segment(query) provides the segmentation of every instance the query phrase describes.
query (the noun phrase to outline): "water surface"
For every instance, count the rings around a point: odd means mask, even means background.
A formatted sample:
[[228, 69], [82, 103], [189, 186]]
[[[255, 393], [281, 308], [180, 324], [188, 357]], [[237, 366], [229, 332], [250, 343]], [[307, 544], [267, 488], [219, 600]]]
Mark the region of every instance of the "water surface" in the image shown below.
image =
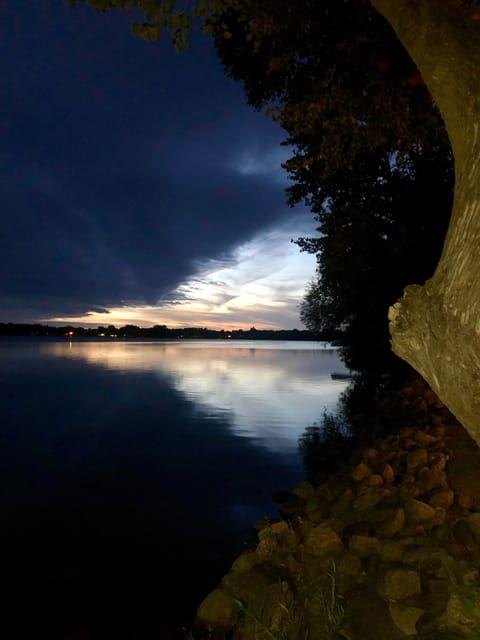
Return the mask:
[[344, 370], [336, 351], [317, 343], [287, 342], [208, 341], [176, 342], [22, 339], [0, 340], [0, 387], [2, 396], [1, 499], [2, 575], [9, 594], [7, 609], [21, 611], [15, 618], [16, 637], [24, 638], [27, 625], [54, 638], [108, 638], [142, 640], [161, 637], [162, 629], [188, 618], [204, 595], [214, 587], [241, 549], [255, 543], [254, 521], [278, 513], [270, 495], [278, 489], [290, 489], [301, 480], [303, 472], [297, 442], [305, 427], [320, 419], [324, 408], [333, 410], [346, 382], [331, 380], [330, 373]]

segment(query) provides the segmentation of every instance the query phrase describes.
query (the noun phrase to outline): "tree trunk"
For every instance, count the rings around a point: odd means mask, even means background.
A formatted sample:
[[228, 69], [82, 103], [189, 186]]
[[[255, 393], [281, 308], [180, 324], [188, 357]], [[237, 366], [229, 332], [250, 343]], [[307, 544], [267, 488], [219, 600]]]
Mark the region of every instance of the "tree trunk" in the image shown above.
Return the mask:
[[417, 65], [444, 119], [452, 146], [455, 164], [455, 193], [452, 215], [441, 258], [433, 277], [422, 286], [412, 285], [405, 289], [403, 297], [389, 311], [393, 351], [408, 362], [423, 376], [440, 398], [480, 445], [480, 10], [466, 7], [458, 0], [371, 0], [372, 4], [389, 22]]

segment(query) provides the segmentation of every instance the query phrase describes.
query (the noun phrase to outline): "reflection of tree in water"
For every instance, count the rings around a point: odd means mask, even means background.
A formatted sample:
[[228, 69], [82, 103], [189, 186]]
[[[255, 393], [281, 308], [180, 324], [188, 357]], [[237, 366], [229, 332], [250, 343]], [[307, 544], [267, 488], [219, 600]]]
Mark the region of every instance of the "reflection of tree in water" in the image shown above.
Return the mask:
[[321, 483], [332, 473], [347, 465], [351, 456], [359, 447], [372, 445], [377, 438], [386, 436], [405, 424], [413, 424], [420, 429], [431, 421], [433, 410], [452, 419], [450, 412], [446, 409], [419, 375], [414, 372], [401, 384], [393, 378], [386, 379], [381, 382], [369, 376], [356, 376], [353, 382], [341, 395], [335, 413], [325, 410], [320, 421], [307, 427], [299, 440], [299, 449], [302, 456], [305, 473], [308, 480]]

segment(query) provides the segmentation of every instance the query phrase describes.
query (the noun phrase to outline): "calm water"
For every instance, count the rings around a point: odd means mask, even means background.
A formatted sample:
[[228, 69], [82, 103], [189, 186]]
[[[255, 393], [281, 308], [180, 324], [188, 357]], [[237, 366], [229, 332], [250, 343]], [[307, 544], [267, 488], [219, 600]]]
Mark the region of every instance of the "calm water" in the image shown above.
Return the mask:
[[303, 471], [296, 443], [306, 427], [320, 419], [324, 408], [333, 410], [346, 382], [331, 380], [331, 372], [345, 371], [335, 351], [317, 343], [208, 341], [204, 342], [77, 341], [38, 339], [0, 340], [1, 438], [1, 580], [9, 595], [2, 611], [10, 613], [15, 626], [8, 638], [25, 638], [29, 628], [50, 638], [138, 640], [167, 637], [165, 629], [189, 619], [199, 602], [216, 584], [242, 549], [256, 542], [253, 523], [262, 517], [279, 515], [270, 495], [278, 489], [291, 489], [302, 479]]

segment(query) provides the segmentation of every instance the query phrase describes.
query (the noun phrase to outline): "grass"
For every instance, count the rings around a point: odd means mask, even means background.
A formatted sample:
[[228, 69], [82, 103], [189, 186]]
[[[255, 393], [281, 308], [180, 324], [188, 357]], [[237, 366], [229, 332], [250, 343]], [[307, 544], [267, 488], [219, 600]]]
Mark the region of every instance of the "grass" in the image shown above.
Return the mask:
[[341, 640], [349, 637], [342, 628], [347, 618], [347, 611], [346, 604], [342, 596], [338, 593], [336, 581], [336, 566], [332, 561], [331, 570], [327, 572], [322, 581], [305, 584], [301, 577], [294, 596], [291, 590], [282, 589], [280, 585], [278, 591], [279, 597], [273, 602], [269, 601], [268, 594], [259, 602], [247, 604], [240, 600], [236, 600], [247, 632], [246, 637], [250, 637], [254, 640]]

